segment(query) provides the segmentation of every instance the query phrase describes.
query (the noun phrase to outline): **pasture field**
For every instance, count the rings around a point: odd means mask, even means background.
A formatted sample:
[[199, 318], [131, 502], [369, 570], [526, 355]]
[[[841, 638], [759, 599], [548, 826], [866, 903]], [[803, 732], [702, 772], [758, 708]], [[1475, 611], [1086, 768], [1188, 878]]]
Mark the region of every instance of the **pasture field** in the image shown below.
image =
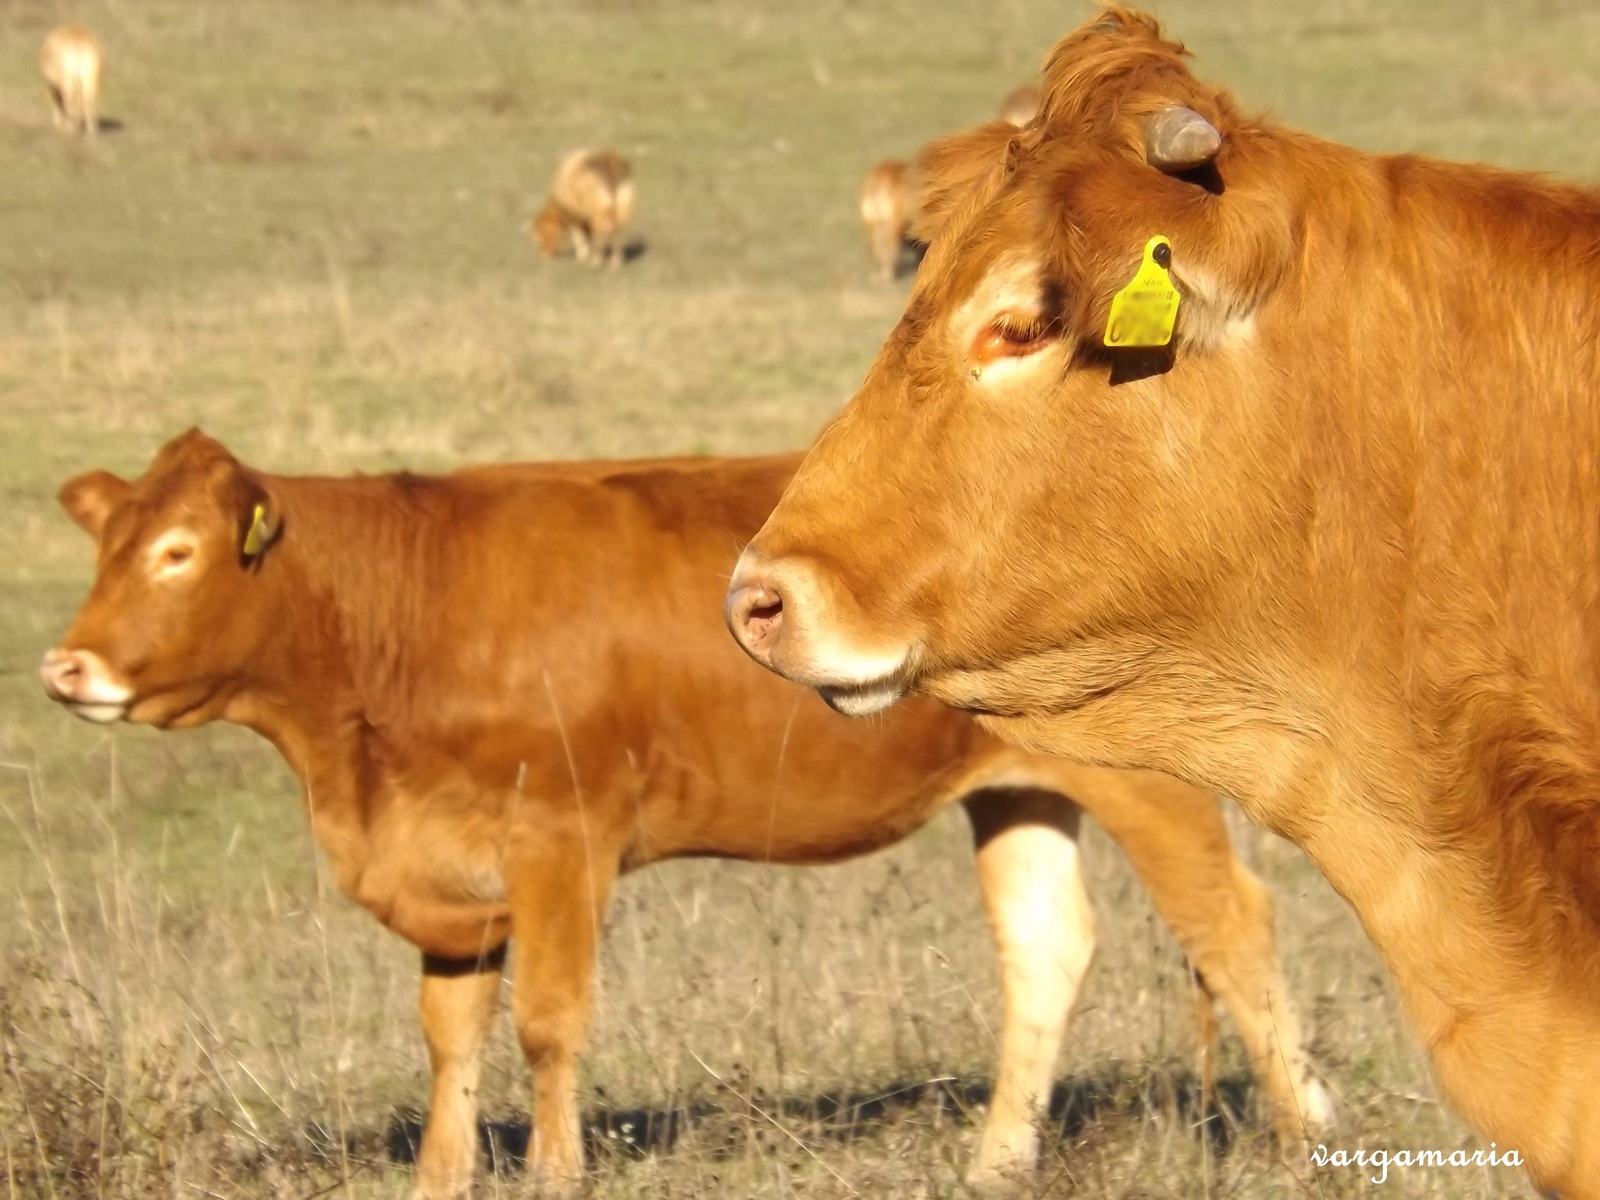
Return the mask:
[[[1084, 3], [928, 0], [0, 0], [0, 1096], [0, 1197], [395, 1196], [408, 1185], [403, 1146], [426, 1096], [427, 1061], [414, 1014], [417, 955], [336, 894], [319, 867], [289, 773], [266, 743], [231, 727], [167, 734], [77, 723], [43, 699], [34, 666], [68, 622], [91, 574], [89, 544], [51, 499], [65, 477], [94, 465], [137, 474], [163, 440], [197, 422], [253, 464], [280, 471], [439, 469], [470, 460], [772, 450], [803, 445], [853, 389], [902, 306], [907, 284], [876, 285], [853, 208], [856, 185], [870, 162], [982, 118], [1090, 8]], [[888, 854], [812, 871], [696, 861], [653, 868], [623, 882], [611, 912], [583, 1101], [596, 1126], [594, 1197], [959, 1197], [998, 1022], [997, 992], [961, 816], [952, 813]], [[1159, 12], [1199, 56], [1200, 70], [1291, 122], [1364, 147], [1414, 149], [1594, 178], [1600, 174], [1600, 12], [1591, 0], [1169, 0]], [[1085, 837], [1102, 943], [1060, 1066], [1058, 1136], [1022, 1196], [1519, 1196], [1531, 1193], [1516, 1171], [1393, 1168], [1380, 1186], [1354, 1171], [1278, 1163], [1263, 1134], [1237, 1041], [1223, 1042], [1224, 1114], [1197, 1130], [1192, 984], [1114, 845], [1092, 828]], [[1469, 1149], [1480, 1143], [1437, 1105], [1381, 967], [1346, 908], [1295, 850], [1238, 822], [1240, 849], [1276, 889], [1285, 967], [1341, 1114], [1329, 1147]], [[614, 145], [635, 162], [644, 253], [617, 275], [540, 261], [525, 232], [561, 151], [583, 144]], [[47, 29], [67, 17], [93, 27], [108, 49], [102, 110], [114, 125], [91, 147], [53, 133], [34, 58]], [[504, 1022], [491, 1049], [484, 1096], [501, 1152], [514, 1151], [527, 1074]], [[486, 1196], [522, 1188], [512, 1170], [483, 1179]]]

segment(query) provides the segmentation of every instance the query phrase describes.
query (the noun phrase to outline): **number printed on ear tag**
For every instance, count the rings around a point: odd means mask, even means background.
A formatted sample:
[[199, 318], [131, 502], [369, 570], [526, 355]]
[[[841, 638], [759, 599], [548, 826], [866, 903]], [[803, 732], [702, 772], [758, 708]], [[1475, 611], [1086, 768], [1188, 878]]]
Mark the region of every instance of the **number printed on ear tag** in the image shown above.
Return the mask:
[[1171, 245], [1166, 235], [1155, 235], [1145, 245], [1142, 263], [1134, 278], [1113, 297], [1103, 343], [1109, 347], [1156, 347], [1170, 344], [1180, 297], [1170, 277]]

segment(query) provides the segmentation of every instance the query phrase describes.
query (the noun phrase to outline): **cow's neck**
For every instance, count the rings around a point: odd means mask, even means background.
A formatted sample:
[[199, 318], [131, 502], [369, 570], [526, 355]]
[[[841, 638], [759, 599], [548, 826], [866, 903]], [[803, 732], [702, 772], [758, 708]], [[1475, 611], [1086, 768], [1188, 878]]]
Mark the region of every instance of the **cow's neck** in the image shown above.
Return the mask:
[[1600, 1073], [1600, 966], [1586, 950], [1600, 942], [1600, 529], [1600, 372], [1593, 331], [1600, 322], [1600, 274], [1589, 263], [1600, 232], [1600, 202], [1591, 194], [1493, 176], [1476, 179], [1421, 163], [1413, 180], [1397, 170], [1393, 208], [1417, 225], [1389, 243], [1356, 250], [1342, 278], [1371, 283], [1329, 301], [1296, 390], [1315, 417], [1299, 450], [1317, 515], [1303, 579], [1277, 581], [1290, 595], [1300, 587], [1308, 669], [1336, 687], [1308, 712], [1331, 745], [1306, 752], [1293, 806], [1304, 815], [1295, 837], [1354, 906], [1392, 968], [1451, 1096], [1492, 1131], [1491, 1112], [1471, 1113], [1483, 1079], [1529, 1094], [1527, 1126], [1506, 1131], [1525, 1146], [1600, 1145], [1600, 1108], [1586, 1099]]
[[[263, 565], [262, 584], [276, 589], [281, 616], [271, 644], [258, 655], [259, 671], [229, 704], [227, 718], [254, 729], [273, 742], [297, 776], [315, 837], [347, 892], [353, 890], [367, 859], [369, 825], [394, 783], [395, 754], [386, 751], [385, 726], [396, 706], [405, 706], [406, 671], [394, 648], [399, 634], [385, 605], [401, 592], [414, 596], [425, 584], [410, 571], [392, 531], [385, 531], [378, 492], [385, 480], [335, 481], [273, 478], [272, 489], [284, 510], [285, 536], [269, 549], [270, 560]], [[383, 660], [384, 680], [372, 678], [376, 660]]]

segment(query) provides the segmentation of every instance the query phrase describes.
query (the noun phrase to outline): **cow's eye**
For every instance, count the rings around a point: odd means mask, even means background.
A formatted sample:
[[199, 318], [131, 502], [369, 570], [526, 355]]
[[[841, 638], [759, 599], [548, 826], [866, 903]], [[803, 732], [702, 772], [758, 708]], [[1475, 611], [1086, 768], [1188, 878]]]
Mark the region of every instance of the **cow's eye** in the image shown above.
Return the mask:
[[997, 315], [979, 332], [969, 356], [974, 366], [980, 367], [1004, 358], [1020, 358], [1037, 352], [1057, 339], [1059, 335], [1059, 321], [1040, 311], [1008, 311]]
[[159, 565], [164, 568], [173, 568], [181, 566], [190, 561], [193, 555], [193, 548], [182, 544], [167, 547], [160, 556]]

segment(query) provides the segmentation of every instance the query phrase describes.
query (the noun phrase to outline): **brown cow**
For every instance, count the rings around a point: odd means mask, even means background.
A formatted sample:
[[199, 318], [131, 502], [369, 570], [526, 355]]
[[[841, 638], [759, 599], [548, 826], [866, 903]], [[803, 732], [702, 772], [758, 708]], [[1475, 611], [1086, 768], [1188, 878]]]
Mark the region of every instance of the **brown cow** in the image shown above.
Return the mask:
[[569, 153], [558, 166], [546, 205], [532, 221], [531, 232], [546, 257], [559, 254], [564, 236], [570, 238], [577, 261], [596, 266], [620, 267], [624, 257], [623, 235], [632, 217], [635, 195], [634, 175], [628, 161], [615, 151], [581, 149]]
[[884, 160], [874, 165], [865, 176], [861, 188], [859, 206], [861, 219], [867, 234], [870, 252], [881, 280], [890, 281], [896, 276], [911, 224], [906, 187], [906, 163], [898, 160]]
[[[1600, 342], [1600, 194], [1526, 174], [1348, 149], [1241, 113], [1227, 91], [1199, 82], [1151, 18], [1115, 8], [1061, 42], [1048, 59], [1044, 109], [1026, 130], [989, 126], [946, 143], [939, 153], [957, 178], [907, 310], [856, 396], [819, 441], [737, 571], [727, 616], [755, 656], [854, 712], [872, 712], [913, 691], [980, 713], [987, 728], [1023, 745], [1108, 765], [1153, 767], [1238, 797], [1254, 819], [1300, 844], [1354, 907], [1389, 964], [1445, 1094], [1508, 1158], [1566, 1197], [1600, 1197]], [[1112, 298], [1137, 275], [1150, 277], [1141, 345], [1107, 349]], [[1182, 296], [1172, 343], [1157, 343], [1169, 278]]]
[[40, 55], [40, 67], [51, 102], [53, 119], [57, 127], [95, 137], [98, 131], [97, 107], [99, 83], [103, 60], [100, 44], [90, 32], [78, 26], [66, 25], [54, 29], [43, 43]]
[[243, 468], [220, 444], [195, 431], [170, 442], [135, 483], [94, 471], [62, 489], [63, 506], [98, 539], [98, 577], [77, 621], [40, 669], [49, 693], [89, 719], [184, 727], [223, 718], [272, 740], [301, 781], [314, 834], [343, 890], [423, 951], [421, 1014], [435, 1073], [417, 1194], [459, 1195], [471, 1181], [479, 1051], [497, 1003], [503, 944], [514, 940], [512, 1002], [516, 1030], [536, 1075], [532, 1163], [554, 1180], [574, 1177], [581, 1163], [575, 1066], [589, 1016], [589, 978], [613, 876], [674, 855], [715, 855], [791, 864], [834, 861], [896, 842], [958, 798], [974, 820], [980, 881], [1002, 964], [1005, 1016], [998, 1087], [972, 1174], [981, 1180], [1033, 1161], [1036, 1118], [1093, 938], [1076, 852], [1077, 800], [1123, 845], [1207, 987], [1228, 1004], [1289, 1138], [1327, 1107], [1306, 1066], [1274, 956], [1271, 905], [1262, 887], [1231, 854], [1213, 797], [1164, 777], [1105, 771], [1026, 755], [988, 737], [962, 716], [925, 702], [871, 726], [841, 719], [810, 695], [749, 664], [721, 631], [716, 605], [736, 553], [782, 492], [799, 457], [480, 467], [443, 477], [284, 478]]
[[1042, 92], [1038, 84], [1028, 83], [1019, 86], [1009, 93], [1002, 102], [996, 116], [997, 121], [1016, 127], [1026, 126], [1036, 116], [1041, 104]]

